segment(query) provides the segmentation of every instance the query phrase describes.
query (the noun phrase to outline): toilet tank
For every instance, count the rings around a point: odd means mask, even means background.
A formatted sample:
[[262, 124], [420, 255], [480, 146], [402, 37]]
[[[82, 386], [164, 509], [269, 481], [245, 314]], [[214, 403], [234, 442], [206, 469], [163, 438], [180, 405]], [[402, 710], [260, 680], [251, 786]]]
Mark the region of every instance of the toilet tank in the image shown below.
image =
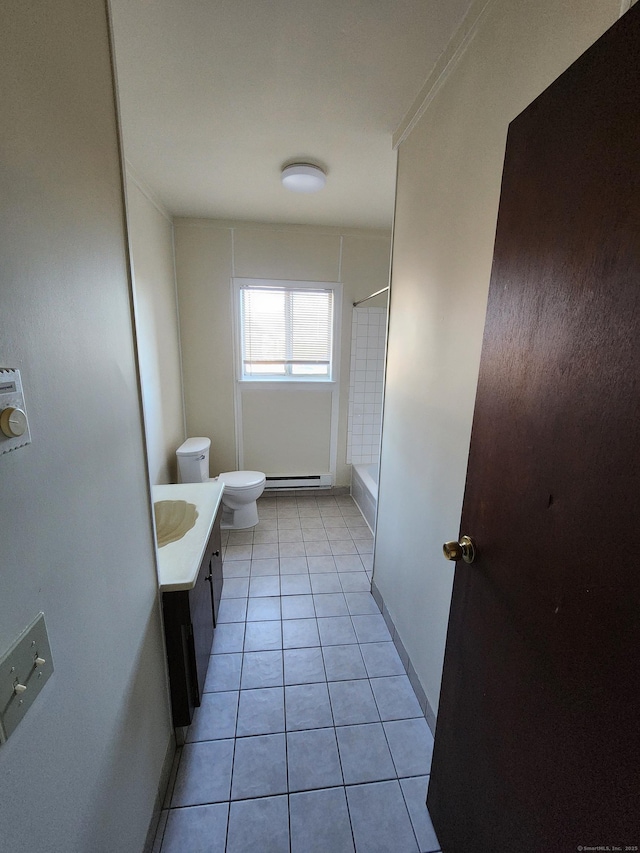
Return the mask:
[[179, 478], [180, 482], [185, 483], [206, 482], [209, 478], [209, 461], [210, 439], [205, 437], [193, 437], [187, 439], [176, 451], [178, 463]]

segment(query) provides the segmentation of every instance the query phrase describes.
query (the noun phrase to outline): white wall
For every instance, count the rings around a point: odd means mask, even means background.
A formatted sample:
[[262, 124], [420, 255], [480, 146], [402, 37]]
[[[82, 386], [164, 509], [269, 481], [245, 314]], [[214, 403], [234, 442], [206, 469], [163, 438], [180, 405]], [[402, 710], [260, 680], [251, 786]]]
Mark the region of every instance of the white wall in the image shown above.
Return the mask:
[[18, 728], [0, 749], [0, 849], [17, 853], [105, 853], [142, 851], [165, 757], [172, 744], [132, 324], [121, 181], [106, 12], [104, 0], [58, 0], [54, 5], [28, 0], [5, 0], [0, 8], [0, 163], [0, 278], [0, 365], [21, 369], [33, 441], [30, 446], [0, 457], [0, 649], [2, 653], [41, 609], [45, 614], [56, 671]]
[[332, 395], [332, 389], [318, 383], [317, 387], [285, 385], [271, 386], [253, 385], [241, 391], [242, 421], [242, 469], [258, 470], [272, 476], [295, 475], [300, 476], [311, 473], [325, 473], [330, 470]]
[[172, 220], [141, 180], [127, 167], [127, 208], [132, 259], [136, 337], [142, 392], [149, 472], [152, 484], [176, 482], [177, 471], [175, 451], [185, 438], [180, 347], [176, 294]]
[[[347, 417], [352, 302], [388, 285], [390, 236], [386, 231], [366, 230], [356, 231], [302, 226], [181, 219], [175, 219], [176, 260], [184, 373], [185, 401], [188, 435], [207, 435], [212, 439], [211, 473], [234, 469], [236, 465], [231, 287], [231, 277], [325, 281], [343, 281], [341, 369], [339, 396], [337, 485], [349, 485], [351, 468], [346, 463]], [[279, 465], [286, 460], [287, 443], [274, 428], [263, 434]], [[320, 432], [307, 435], [307, 448], [326, 447], [326, 419], [318, 418], [315, 425]], [[319, 460], [313, 452], [308, 459], [298, 456], [291, 462], [315, 466]], [[263, 424], [252, 422], [249, 426], [252, 435], [256, 435]]]
[[[400, 146], [378, 520], [374, 578], [433, 709], [437, 708], [454, 566], [442, 558], [441, 543], [458, 535], [492, 254], [505, 142], [508, 124], [618, 17], [620, 0], [570, 0], [561, 4], [551, 0], [492, 0], [468, 46], [442, 84], [427, 97], [427, 109]], [[452, 57], [444, 56], [440, 68]]]

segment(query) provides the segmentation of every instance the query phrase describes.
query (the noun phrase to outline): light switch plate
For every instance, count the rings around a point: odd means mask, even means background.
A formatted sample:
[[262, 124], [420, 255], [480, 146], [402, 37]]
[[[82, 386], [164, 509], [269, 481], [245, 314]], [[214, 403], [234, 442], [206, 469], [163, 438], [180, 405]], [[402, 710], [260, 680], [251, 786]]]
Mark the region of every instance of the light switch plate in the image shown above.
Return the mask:
[[53, 663], [43, 612], [23, 631], [10, 648], [0, 659], [0, 743], [4, 743], [13, 732], [31, 706], [53, 672]]

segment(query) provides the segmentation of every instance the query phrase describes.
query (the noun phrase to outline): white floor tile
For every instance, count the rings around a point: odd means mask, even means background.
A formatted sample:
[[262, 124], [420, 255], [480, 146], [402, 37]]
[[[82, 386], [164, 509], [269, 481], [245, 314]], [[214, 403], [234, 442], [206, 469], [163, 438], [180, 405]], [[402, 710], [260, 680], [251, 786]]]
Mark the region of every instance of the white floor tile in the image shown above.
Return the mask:
[[260, 524], [252, 531], [225, 532], [224, 586], [203, 698], [176, 758], [175, 783], [169, 788], [153, 853], [247, 853], [391, 853], [431, 853], [439, 849], [424, 801], [433, 740], [399, 656], [370, 591], [372, 537], [351, 497], [264, 498], [259, 504]]

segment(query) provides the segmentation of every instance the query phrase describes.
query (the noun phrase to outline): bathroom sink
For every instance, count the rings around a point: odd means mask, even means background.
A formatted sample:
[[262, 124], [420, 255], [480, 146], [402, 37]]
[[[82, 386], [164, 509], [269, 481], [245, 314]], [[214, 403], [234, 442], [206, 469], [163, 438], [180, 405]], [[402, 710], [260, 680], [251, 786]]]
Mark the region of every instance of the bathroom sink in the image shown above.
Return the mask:
[[156, 526], [156, 535], [158, 547], [162, 547], [172, 542], [180, 540], [195, 524], [198, 517], [198, 513], [195, 504], [182, 500], [165, 500], [154, 503], [154, 510]]

